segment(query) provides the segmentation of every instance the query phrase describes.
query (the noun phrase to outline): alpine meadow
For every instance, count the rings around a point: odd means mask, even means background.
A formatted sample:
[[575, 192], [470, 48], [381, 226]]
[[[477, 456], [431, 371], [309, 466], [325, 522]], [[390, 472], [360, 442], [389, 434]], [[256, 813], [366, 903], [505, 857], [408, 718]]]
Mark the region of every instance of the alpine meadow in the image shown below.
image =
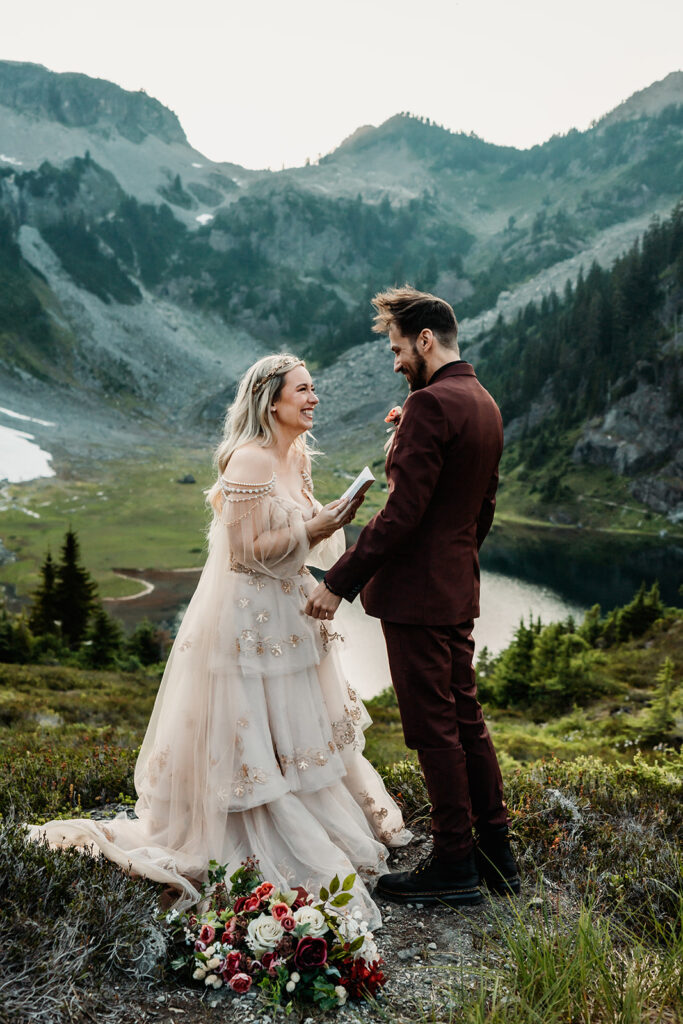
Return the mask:
[[[490, 143], [405, 112], [358, 130], [318, 161], [276, 172], [209, 160], [190, 145], [176, 115], [147, 93], [33, 63], [0, 63], [0, 1024], [263, 1022], [291, 1019], [408, 1024], [676, 1024], [683, 1016], [683, 74], [672, 71], [592, 124], [524, 150]], [[406, 282], [448, 300], [458, 316], [461, 353], [501, 408], [505, 435], [494, 526], [481, 551], [483, 622], [475, 628], [477, 684], [503, 773], [523, 891], [466, 908], [382, 903], [383, 926], [375, 935], [386, 986], [371, 972], [354, 980], [362, 1000], [334, 1003], [334, 983], [305, 976], [315, 1001], [303, 1004], [276, 974], [242, 996], [186, 971], [187, 952], [162, 885], [125, 873], [102, 857], [25, 841], [25, 826], [54, 819], [134, 816], [134, 768], [173, 641], [205, 560], [210, 517], [204, 494], [216, 479], [212, 456], [240, 376], [262, 355], [290, 351], [305, 359], [316, 385], [314, 482], [319, 501], [337, 499], [366, 463], [376, 478], [347, 541], [385, 504], [385, 415], [407, 395], [385, 340], [372, 333], [374, 293]], [[405, 744], [396, 696], [376, 667], [376, 634], [339, 643], [373, 721], [365, 735], [365, 750], [416, 838], [392, 854], [391, 868], [412, 869], [428, 843], [430, 805], [418, 758]], [[349, 881], [338, 878], [325, 891], [342, 906]], [[219, 898], [214, 926], [226, 924]]]

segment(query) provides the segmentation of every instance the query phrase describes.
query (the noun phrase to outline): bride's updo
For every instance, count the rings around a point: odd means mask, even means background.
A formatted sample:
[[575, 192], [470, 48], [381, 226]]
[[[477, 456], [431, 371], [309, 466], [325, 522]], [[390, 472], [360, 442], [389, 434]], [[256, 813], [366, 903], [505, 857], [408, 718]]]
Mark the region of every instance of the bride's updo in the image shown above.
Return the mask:
[[[254, 441], [265, 447], [275, 444], [274, 418], [271, 408], [278, 398], [284, 384], [286, 373], [298, 366], [305, 366], [304, 361], [288, 352], [262, 357], [246, 371], [240, 380], [234, 402], [228, 408], [224, 424], [223, 437], [214, 454], [214, 461], [219, 477], [223, 474], [233, 453], [239, 448]], [[220, 511], [222, 493], [218, 480], [207, 493], [207, 500], [216, 512]], [[304, 454], [312, 450], [307, 440], [307, 435], [303, 434], [293, 442]]]

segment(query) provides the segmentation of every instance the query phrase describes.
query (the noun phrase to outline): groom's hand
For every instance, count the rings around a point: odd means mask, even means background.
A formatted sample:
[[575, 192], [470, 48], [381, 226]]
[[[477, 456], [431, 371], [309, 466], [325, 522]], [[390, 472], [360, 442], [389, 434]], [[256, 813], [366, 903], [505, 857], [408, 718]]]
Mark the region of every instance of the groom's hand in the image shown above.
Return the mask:
[[305, 610], [306, 614], [317, 619], [332, 619], [339, 606], [342, 599], [328, 590], [324, 583], [319, 583], [311, 595], [307, 603]]

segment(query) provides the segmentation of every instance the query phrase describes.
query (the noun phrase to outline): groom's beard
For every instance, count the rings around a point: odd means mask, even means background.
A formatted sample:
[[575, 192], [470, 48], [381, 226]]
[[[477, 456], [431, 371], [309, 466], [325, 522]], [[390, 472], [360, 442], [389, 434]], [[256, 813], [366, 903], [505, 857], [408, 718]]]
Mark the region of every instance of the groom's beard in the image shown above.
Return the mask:
[[405, 374], [411, 392], [427, 387], [428, 379], [426, 360], [415, 349], [413, 352], [413, 358], [411, 367]]

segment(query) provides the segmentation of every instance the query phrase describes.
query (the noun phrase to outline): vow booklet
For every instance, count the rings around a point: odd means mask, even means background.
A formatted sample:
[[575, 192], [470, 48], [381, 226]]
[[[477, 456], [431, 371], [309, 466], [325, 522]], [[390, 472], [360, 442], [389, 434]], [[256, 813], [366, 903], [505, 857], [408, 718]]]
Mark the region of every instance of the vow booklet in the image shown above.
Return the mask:
[[341, 500], [347, 498], [351, 500], [364, 494], [375, 481], [375, 478], [368, 466], [366, 466], [347, 489], [341, 496]]

